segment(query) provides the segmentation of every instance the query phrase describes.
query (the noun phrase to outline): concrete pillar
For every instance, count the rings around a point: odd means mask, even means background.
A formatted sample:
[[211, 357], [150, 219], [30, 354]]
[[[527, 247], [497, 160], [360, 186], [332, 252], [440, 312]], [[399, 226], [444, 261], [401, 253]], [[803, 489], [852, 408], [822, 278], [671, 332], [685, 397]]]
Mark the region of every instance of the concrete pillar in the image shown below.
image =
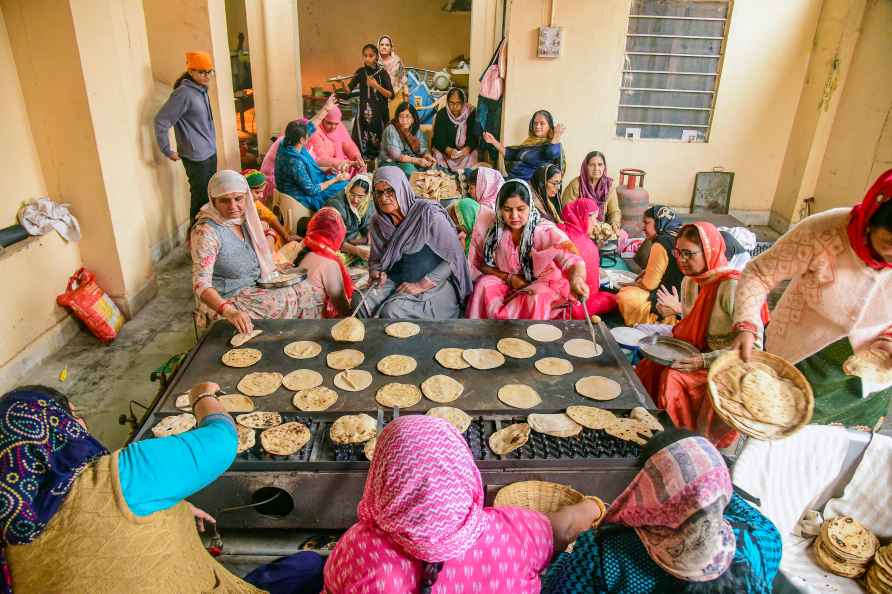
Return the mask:
[[224, 0], [177, 0], [174, 4], [168, 0], [143, 0], [146, 30], [153, 74], [154, 78], [171, 86], [185, 70], [185, 53], [189, 51], [204, 51], [211, 54], [216, 72], [209, 87], [209, 98], [214, 118], [217, 143], [219, 169], [240, 169], [240, 160], [228, 38], [226, 14]]
[[869, 0], [824, 0], [807, 73], [786, 152], [770, 216], [770, 226], [781, 232], [801, 218], [804, 200], [815, 195], [822, 166], [857, 44], [861, 34], [861, 26]]
[[297, 0], [246, 0], [246, 11], [251, 51], [250, 55], [255, 104], [255, 113], [259, 150], [264, 151], [269, 148], [271, 135], [282, 131], [286, 123], [303, 115], [301, 87], [299, 34]]
[[128, 316], [139, 309], [157, 292], [144, 216], [145, 184], [151, 174], [142, 167], [139, 151], [139, 113], [142, 85], [151, 69], [145, 42], [145, 28], [139, 0], [1, 0], [29, 118], [50, 196], [58, 201], [70, 203], [81, 224], [83, 236], [80, 247], [84, 265], [96, 273], [99, 281]]

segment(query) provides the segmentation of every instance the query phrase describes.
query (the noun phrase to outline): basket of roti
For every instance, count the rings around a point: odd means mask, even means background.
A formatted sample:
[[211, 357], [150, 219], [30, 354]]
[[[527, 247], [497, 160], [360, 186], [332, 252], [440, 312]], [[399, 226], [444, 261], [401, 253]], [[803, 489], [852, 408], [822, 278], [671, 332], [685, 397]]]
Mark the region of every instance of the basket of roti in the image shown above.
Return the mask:
[[543, 481], [531, 480], [512, 483], [500, 489], [496, 495], [493, 503], [493, 507], [520, 507], [537, 511], [541, 513], [552, 513], [558, 511], [564, 507], [578, 503], [585, 499], [591, 500], [598, 506], [600, 513], [596, 522], [595, 527], [605, 515], [606, 507], [602, 500], [593, 496], [587, 496], [567, 485]]
[[744, 362], [734, 350], [721, 355], [711, 366], [708, 375], [709, 395], [715, 411], [722, 420], [742, 433], [759, 439], [770, 440], [782, 439], [790, 436], [809, 423], [814, 409], [814, 397], [812, 389], [805, 377], [796, 367], [781, 357], [760, 351], [754, 351], [749, 362]]

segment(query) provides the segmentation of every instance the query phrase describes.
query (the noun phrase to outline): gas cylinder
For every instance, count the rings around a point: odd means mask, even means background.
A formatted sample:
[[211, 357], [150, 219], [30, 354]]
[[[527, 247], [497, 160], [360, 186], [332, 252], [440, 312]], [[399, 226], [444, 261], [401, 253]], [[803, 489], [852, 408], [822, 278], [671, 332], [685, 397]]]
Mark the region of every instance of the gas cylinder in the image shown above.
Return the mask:
[[644, 212], [649, 208], [649, 193], [644, 187], [644, 179], [646, 174], [644, 170], [631, 168], [620, 169], [620, 182], [617, 188], [617, 192], [620, 208], [622, 212], [622, 228], [633, 238], [644, 237], [642, 220]]

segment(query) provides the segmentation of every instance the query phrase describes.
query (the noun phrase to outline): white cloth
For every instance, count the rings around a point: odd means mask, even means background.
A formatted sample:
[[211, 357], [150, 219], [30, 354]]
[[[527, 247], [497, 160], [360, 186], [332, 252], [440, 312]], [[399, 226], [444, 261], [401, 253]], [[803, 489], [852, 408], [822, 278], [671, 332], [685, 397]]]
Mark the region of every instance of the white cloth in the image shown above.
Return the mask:
[[744, 227], [718, 227], [719, 231], [724, 231], [732, 235], [747, 252], [752, 252], [757, 245], [758, 239], [755, 233]]
[[47, 197], [42, 197], [37, 200], [32, 200], [23, 205], [19, 211], [18, 216], [19, 223], [23, 226], [30, 235], [43, 235], [55, 229], [66, 241], [79, 241], [81, 237], [80, 229], [78, 221], [68, 209], [68, 205], [57, 203]]
[[845, 488], [842, 497], [829, 500], [824, 510], [824, 518], [831, 518], [841, 516], [851, 516], [870, 529], [882, 542], [892, 537], [892, 492], [889, 487], [892, 483], [892, 438], [878, 434], [874, 434], [851, 480]]

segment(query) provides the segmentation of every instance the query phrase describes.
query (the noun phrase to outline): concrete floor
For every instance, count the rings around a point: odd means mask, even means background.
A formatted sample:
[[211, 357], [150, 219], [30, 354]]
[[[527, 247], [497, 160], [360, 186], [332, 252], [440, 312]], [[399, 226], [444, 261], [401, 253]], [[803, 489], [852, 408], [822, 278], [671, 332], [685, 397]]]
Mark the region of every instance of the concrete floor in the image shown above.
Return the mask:
[[[125, 325], [117, 339], [107, 347], [84, 331], [29, 374], [27, 383], [49, 385], [67, 394], [82, 413], [92, 434], [110, 449], [118, 448], [128, 439], [130, 428], [119, 424], [118, 419], [121, 414], [128, 414], [130, 399], [149, 405], [161, 386], [150, 381], [150, 374], [174, 355], [191, 349], [195, 342], [192, 318], [193, 300], [191, 288], [191, 260], [183, 247], [179, 247], [161, 262], [157, 271], [159, 295]], [[67, 380], [60, 382], [60, 372], [67, 367]], [[134, 405], [137, 418], [141, 417], [142, 409]]]

